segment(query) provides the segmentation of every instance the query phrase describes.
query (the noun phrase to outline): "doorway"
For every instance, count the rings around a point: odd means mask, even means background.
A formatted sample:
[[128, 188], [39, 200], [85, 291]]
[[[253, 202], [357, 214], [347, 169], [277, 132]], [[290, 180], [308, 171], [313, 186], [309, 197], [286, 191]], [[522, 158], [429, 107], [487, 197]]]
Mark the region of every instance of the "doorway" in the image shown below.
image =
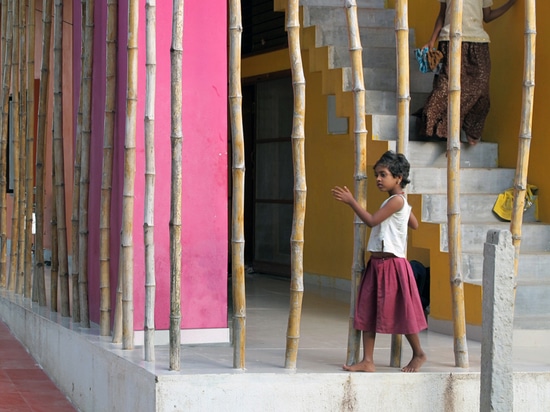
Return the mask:
[[283, 76], [257, 79], [243, 84], [243, 121], [246, 157], [245, 190], [245, 262], [256, 272], [286, 276], [290, 276], [290, 241], [293, 211], [293, 169], [291, 140], [293, 105], [293, 89], [290, 75], [286, 72]]

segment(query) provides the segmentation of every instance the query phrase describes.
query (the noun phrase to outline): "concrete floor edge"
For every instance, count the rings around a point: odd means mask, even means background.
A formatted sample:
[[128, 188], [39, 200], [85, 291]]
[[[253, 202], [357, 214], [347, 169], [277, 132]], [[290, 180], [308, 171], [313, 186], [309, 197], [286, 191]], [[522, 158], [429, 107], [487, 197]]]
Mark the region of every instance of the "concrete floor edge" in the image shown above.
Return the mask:
[[[228, 369], [207, 369], [204, 373], [190, 372], [169, 372], [166, 367], [139, 361], [143, 348], [126, 351], [91, 332], [73, 328], [43, 309], [37, 309], [23, 299], [2, 293], [0, 297], [0, 316], [19, 340], [24, 344], [50, 377], [81, 411], [238, 411], [323, 411], [346, 410], [369, 411], [452, 411], [479, 410], [479, 371], [469, 370], [432, 371], [408, 374], [383, 369], [375, 374], [349, 373], [333, 368], [333, 372], [312, 372], [305, 370], [290, 371], [280, 368], [257, 372]], [[550, 401], [550, 367], [545, 364], [543, 369], [523, 370], [514, 373], [514, 411], [546, 411]]]

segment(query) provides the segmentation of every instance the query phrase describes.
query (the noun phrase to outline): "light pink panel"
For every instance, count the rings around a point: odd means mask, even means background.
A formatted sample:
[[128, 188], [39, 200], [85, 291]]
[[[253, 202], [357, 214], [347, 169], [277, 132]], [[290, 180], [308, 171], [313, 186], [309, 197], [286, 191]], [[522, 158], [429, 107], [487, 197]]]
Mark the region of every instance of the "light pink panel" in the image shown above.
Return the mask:
[[[185, 0], [183, 72], [184, 81], [183, 102], [183, 127], [182, 296], [182, 328], [212, 328], [227, 327], [227, 139], [226, 2], [221, 0]], [[170, 93], [170, 53], [172, 18], [172, 1], [157, 2], [157, 72], [155, 125], [156, 153], [155, 244], [156, 260], [156, 329], [169, 329], [170, 266], [169, 235], [171, 162]], [[134, 307], [135, 330], [142, 330], [144, 314], [144, 257], [143, 234], [144, 184], [144, 130], [143, 123], [145, 95], [145, 0], [140, 10], [139, 75], [134, 230]], [[94, 77], [94, 127], [97, 135], [92, 153], [90, 207], [90, 298], [90, 317], [96, 323], [99, 318], [99, 261], [93, 257], [99, 255], [99, 209], [101, 178], [104, 90], [100, 83], [104, 77], [105, 53], [104, 41], [96, 51], [97, 63], [102, 66]], [[118, 88], [117, 141], [114, 154], [116, 174], [113, 183], [111, 263], [112, 273], [117, 273], [121, 222], [125, 117], [126, 86]], [[119, 47], [119, 85], [124, 85], [126, 77], [126, 48], [122, 38]], [[127, 2], [122, 0], [119, 4], [119, 37], [127, 34]], [[96, 29], [101, 30], [104, 39], [106, 12], [103, 7], [96, 7], [96, 16], [104, 21], [100, 24], [96, 21]], [[111, 282], [113, 297], [113, 310], [116, 279]]]

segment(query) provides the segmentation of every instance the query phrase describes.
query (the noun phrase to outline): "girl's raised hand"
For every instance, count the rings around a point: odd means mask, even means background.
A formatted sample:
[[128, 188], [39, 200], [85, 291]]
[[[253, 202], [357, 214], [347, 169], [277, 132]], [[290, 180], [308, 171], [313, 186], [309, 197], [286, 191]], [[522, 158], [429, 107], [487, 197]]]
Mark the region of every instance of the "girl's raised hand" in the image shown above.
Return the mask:
[[353, 195], [352, 194], [349, 189], [345, 186], [342, 187], [336, 186], [330, 191], [335, 199], [343, 202], [347, 204], [350, 204], [354, 199]]

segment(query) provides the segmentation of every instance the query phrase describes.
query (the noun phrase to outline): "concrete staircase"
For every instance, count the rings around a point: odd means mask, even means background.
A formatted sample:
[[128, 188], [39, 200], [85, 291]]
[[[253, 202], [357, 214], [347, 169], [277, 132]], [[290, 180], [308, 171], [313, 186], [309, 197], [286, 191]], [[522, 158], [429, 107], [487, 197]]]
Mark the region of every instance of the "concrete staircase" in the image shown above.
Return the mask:
[[[515, 170], [498, 168], [498, 144], [482, 142], [475, 147], [461, 146], [461, 214], [464, 281], [474, 287], [481, 288], [484, 244], [488, 230], [496, 228], [509, 229], [509, 223], [500, 221], [491, 211], [498, 193], [512, 186]], [[385, 144], [386, 149], [395, 149], [396, 131], [396, 74], [394, 10], [385, 8], [385, 0], [357, 0], [358, 16], [361, 35], [366, 93], [366, 110], [369, 120], [369, 145]], [[420, 229], [413, 234], [413, 246], [430, 249], [430, 254], [447, 252], [446, 144], [441, 142], [427, 142], [415, 141], [414, 119], [411, 119], [408, 157], [412, 165], [411, 182], [408, 188], [411, 201], [422, 221]], [[534, 207], [525, 211], [520, 255], [514, 326], [516, 331], [550, 329], [550, 229], [550, 225], [536, 222]], [[321, 71], [327, 79], [324, 83], [324, 93], [335, 94], [352, 91], [352, 82], [344, 1], [336, 7], [331, 0], [301, 0], [305, 33], [314, 36], [315, 50], [310, 50], [311, 69]], [[413, 55], [415, 33], [411, 30], [410, 80], [411, 88], [411, 114], [423, 104], [432, 84], [432, 76], [420, 73]], [[439, 242], [433, 242], [434, 236], [425, 236], [429, 232], [439, 234]], [[326, 59], [319, 59], [319, 52], [326, 53]], [[319, 62], [324, 60], [327, 64], [322, 68]]]

